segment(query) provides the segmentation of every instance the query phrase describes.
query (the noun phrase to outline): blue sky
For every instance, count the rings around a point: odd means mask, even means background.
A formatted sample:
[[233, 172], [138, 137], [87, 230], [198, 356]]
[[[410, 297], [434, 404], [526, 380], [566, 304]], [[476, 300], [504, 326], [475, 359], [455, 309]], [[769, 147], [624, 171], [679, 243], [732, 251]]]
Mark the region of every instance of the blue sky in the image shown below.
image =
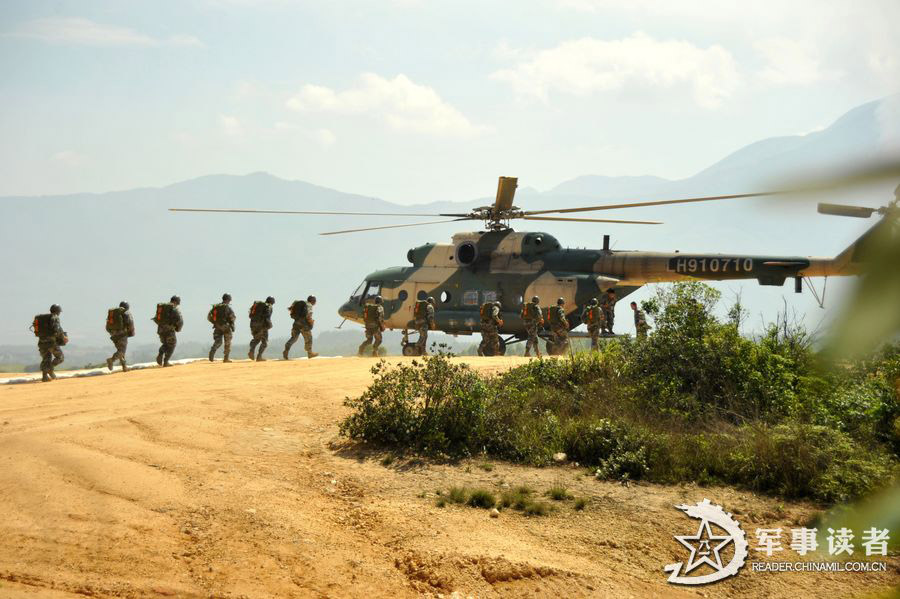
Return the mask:
[[404, 203], [467, 199], [492, 193], [499, 174], [518, 175], [522, 185], [545, 189], [582, 174], [689, 176], [734, 150], [764, 137], [804, 133], [824, 127], [853, 106], [900, 91], [900, 1], [792, 2], [552, 0], [480, 1], [393, 0], [312, 2], [283, 0], [76, 1], [4, 1], [0, 15], [0, 195], [101, 191], [161, 185], [210, 173], [243, 173], [259, 171]]

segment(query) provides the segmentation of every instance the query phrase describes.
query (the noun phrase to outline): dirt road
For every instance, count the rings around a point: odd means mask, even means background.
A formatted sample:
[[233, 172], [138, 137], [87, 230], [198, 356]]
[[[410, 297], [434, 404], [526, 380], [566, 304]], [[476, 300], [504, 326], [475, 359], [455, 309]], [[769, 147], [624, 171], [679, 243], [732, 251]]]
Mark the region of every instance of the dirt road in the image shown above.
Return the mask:
[[[460, 594], [464, 597], [579, 596], [651, 597], [706, 596], [767, 597], [860, 596], [900, 583], [898, 558], [891, 558], [887, 573], [753, 573], [748, 566], [736, 577], [703, 588], [669, 586], [662, 566], [688, 558], [672, 535], [694, 533], [697, 524], [671, 506], [708, 498], [736, 513], [751, 543], [750, 560], [759, 560], [752, 531], [758, 528], [789, 528], [811, 517], [813, 506], [787, 503], [725, 488], [666, 487], [599, 482], [571, 465], [537, 469], [480, 460], [454, 465], [438, 465], [412, 460], [383, 460], [387, 454], [360, 450], [338, 437], [338, 420], [346, 414], [342, 398], [360, 393], [370, 380], [370, 360], [351, 358], [305, 361], [190, 365], [107, 376], [0, 387], [0, 597], [395, 597]], [[540, 490], [559, 482], [589, 502], [583, 512], [562, 501], [550, 516], [528, 517], [507, 510], [494, 519], [483, 509], [435, 506], [434, 493], [456, 484], [497, 489], [525, 484]], [[473, 360], [479, 369], [498, 370], [519, 362], [521, 357]]]

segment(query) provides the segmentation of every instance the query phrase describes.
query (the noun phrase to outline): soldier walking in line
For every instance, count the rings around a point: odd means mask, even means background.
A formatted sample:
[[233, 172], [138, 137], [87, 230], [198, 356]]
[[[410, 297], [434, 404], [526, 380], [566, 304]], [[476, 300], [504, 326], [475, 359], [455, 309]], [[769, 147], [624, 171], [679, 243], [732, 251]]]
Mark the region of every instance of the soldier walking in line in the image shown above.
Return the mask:
[[528, 358], [533, 347], [537, 359], [542, 357], [539, 345], [539, 331], [544, 323], [543, 314], [539, 304], [540, 300], [539, 296], [533, 296], [530, 303], [523, 304], [522, 317], [526, 332], [528, 336], [524, 354]]
[[499, 329], [503, 324], [500, 314], [501, 310], [501, 304], [498, 300], [491, 302], [485, 302], [480, 308], [482, 341], [478, 349], [478, 355], [483, 356], [490, 356], [501, 355]]
[[48, 382], [57, 378], [53, 369], [64, 361], [64, 355], [60, 347], [67, 344], [68, 340], [66, 333], [62, 329], [59, 317], [62, 307], [53, 303], [48, 314], [35, 315], [31, 328], [38, 339], [38, 348], [41, 359], [40, 367], [42, 374], [42, 382]]
[[224, 340], [224, 350], [223, 363], [231, 363], [230, 357], [233, 334], [235, 330], [236, 315], [230, 305], [232, 298], [230, 294], [226, 293], [222, 297], [222, 302], [217, 304], [213, 305], [207, 316], [208, 321], [213, 325], [213, 343], [210, 349], [208, 358], [210, 362], [214, 361], [216, 353]]
[[152, 321], [157, 324], [157, 331], [161, 344], [156, 361], [160, 365], [164, 367], [171, 366], [170, 361], [177, 344], [177, 333], [181, 331], [183, 326], [183, 319], [179, 309], [180, 299], [177, 295], [173, 295], [168, 302], [157, 304], [157, 309]]
[[304, 341], [304, 347], [309, 359], [316, 357], [319, 354], [313, 351], [313, 341], [311, 331], [314, 325], [313, 312], [313, 307], [316, 303], [316, 297], [310, 294], [305, 301], [301, 300], [294, 301], [289, 308], [289, 310], [293, 323], [291, 336], [286, 343], [283, 352], [283, 359], [289, 360], [289, 353], [292, 346], [299, 338], [302, 334]]
[[605, 321], [604, 332], [609, 335], [614, 335], [613, 331], [614, 319], [614, 310], [617, 299], [614, 288], [609, 288], [600, 301], [601, 308], [604, 316]]
[[[273, 325], [271, 320], [275, 299], [270, 295], [264, 302], [260, 301], [255, 301], [251, 307], [249, 313], [252, 339], [249, 346], [248, 356], [250, 360], [265, 361], [263, 354], [268, 344], [268, 333]], [[257, 345], [259, 349], [257, 354], [256, 351]]]
[[591, 351], [599, 351], [599, 338], [602, 330], [605, 325], [605, 318], [601, 309], [597, 298], [592, 298], [589, 303], [582, 312], [581, 319], [586, 325], [591, 339]]
[[130, 311], [130, 305], [126, 302], [122, 301], [117, 308], [113, 308], [108, 310], [106, 329], [116, 350], [112, 356], [106, 360], [108, 369], [112, 372], [114, 361], [119, 360], [123, 372], [127, 372], [126, 357], [127, 346], [129, 338], [135, 336], [135, 329], [133, 317]]
[[427, 351], [427, 347], [428, 331], [435, 328], [435, 301], [433, 297], [429, 297], [425, 300], [417, 300], [414, 309], [415, 327], [418, 333], [418, 338], [415, 345], [419, 355], [424, 355]]
[[379, 295], [374, 298], [374, 303], [367, 303], [364, 308], [365, 340], [358, 348], [358, 356], [363, 356], [367, 348], [372, 345], [372, 355], [377, 356], [379, 348], [383, 340], [382, 333], [385, 329], [385, 323], [383, 303], [383, 298]]
[[632, 301], [630, 305], [634, 315], [634, 321], [637, 338], [640, 339], [646, 338], [648, 332], [651, 327], [646, 321], [646, 317], [643, 311], [639, 309], [636, 302]]
[[565, 302], [564, 298], [558, 298], [557, 305], [548, 309], [551, 333], [555, 340], [555, 345], [558, 351], [562, 353], [568, 350], [569, 343], [568, 338], [569, 324], [564, 306]]

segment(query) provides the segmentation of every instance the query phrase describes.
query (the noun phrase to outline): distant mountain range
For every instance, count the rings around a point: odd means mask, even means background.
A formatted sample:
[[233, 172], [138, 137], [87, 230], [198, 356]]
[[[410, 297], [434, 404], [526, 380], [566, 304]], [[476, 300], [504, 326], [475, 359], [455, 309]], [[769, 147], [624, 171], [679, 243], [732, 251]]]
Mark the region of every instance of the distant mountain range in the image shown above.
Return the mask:
[[[254, 299], [276, 296], [274, 336], [285, 336], [291, 327], [286, 309], [292, 299], [314, 293], [320, 299], [315, 311], [319, 333], [340, 323], [336, 310], [369, 271], [406, 263], [407, 248], [431, 241], [447, 241], [455, 231], [476, 228], [476, 222], [327, 237], [318, 236], [320, 231], [413, 221], [386, 217], [292, 216], [169, 213], [169, 207], [228, 208], [410, 212], [410, 207], [257, 172], [246, 176], [209, 175], [163, 187], [95, 194], [0, 198], [0, 248], [3, 252], [4, 293], [0, 294], [0, 346], [33, 348], [34, 338], [27, 329], [33, 316], [55, 302], [63, 305], [62, 319], [72, 346], [103, 346], [107, 341], [103, 325], [107, 308], [126, 298], [131, 303], [139, 331], [134, 345], [153, 344], [155, 328], [149, 320], [156, 304], [174, 293], [181, 295], [186, 323], [181, 339], [206, 344], [210, 334], [205, 312], [226, 290], [234, 296], [241, 317]], [[521, 177], [516, 205], [528, 209], [574, 206], [630, 198], [650, 199], [759, 190], [781, 177], [830, 169], [896, 152], [898, 95], [853, 109], [824, 130], [803, 135], [765, 139], [741, 149], [690, 178], [674, 181], [653, 177], [580, 176], [541, 193], [528, 187], [528, 173], [498, 173]], [[647, 227], [548, 223], [540, 228], [552, 232], [564, 245], [599, 247], [603, 233], [613, 234], [614, 249], [691, 250], [786, 254], [835, 255], [872, 223], [817, 215], [810, 203], [745, 200], [717, 204], [637, 209], [627, 216], [664, 220], [665, 226]], [[754, 282], [718, 284], [729, 296], [739, 292], [751, 313], [773, 319], [784, 298], [815, 327], [821, 313], [807, 295], [793, 297], [791, 288], [761, 288]], [[880, 184], [818, 199], [881, 206], [893, 196], [893, 184]], [[416, 207], [415, 211], [456, 212], [492, 202], [494, 189], [485, 189], [485, 197], [462, 203], [434, 203]], [[247, 323], [240, 321], [238, 335], [247, 335]], [[653, 292], [647, 288], [632, 296], [639, 299]]]

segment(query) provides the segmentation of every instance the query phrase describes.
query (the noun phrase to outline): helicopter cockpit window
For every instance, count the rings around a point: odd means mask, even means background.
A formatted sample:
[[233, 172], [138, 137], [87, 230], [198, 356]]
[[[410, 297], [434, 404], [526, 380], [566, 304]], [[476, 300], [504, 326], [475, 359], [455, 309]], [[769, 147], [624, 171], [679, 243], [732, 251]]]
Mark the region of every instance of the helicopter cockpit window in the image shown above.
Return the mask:
[[365, 295], [365, 300], [369, 300], [373, 299], [377, 296], [380, 295], [382, 283], [379, 281], [370, 281], [366, 290]]
[[350, 300], [357, 300], [361, 298], [364, 289], [367, 283], [366, 281], [363, 281], [350, 296]]

